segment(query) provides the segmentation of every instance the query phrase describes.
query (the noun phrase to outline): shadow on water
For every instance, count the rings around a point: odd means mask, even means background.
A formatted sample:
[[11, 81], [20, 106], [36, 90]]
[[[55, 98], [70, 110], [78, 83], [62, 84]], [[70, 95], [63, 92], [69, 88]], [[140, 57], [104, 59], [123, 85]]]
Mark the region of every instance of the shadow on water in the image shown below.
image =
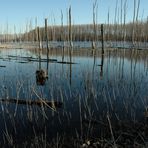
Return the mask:
[[[121, 133], [128, 133], [130, 128], [133, 137], [135, 136], [135, 130], [131, 128], [133, 125], [144, 127], [139, 132], [143, 132], [145, 129], [146, 116], [145, 116], [148, 103], [148, 90], [147, 86], [148, 82], [148, 70], [147, 51], [139, 51], [136, 53], [130, 53], [130, 51], [114, 50], [111, 49], [103, 54], [99, 51], [96, 51], [95, 60], [90, 50], [73, 50], [71, 57], [65, 48], [64, 50], [55, 49], [49, 52], [50, 58], [55, 59], [54, 62], [50, 60], [41, 61], [46, 58], [46, 51], [42, 51], [39, 56], [37, 50], [23, 50], [15, 49], [13, 50], [1, 50], [0, 56], [4, 58], [0, 58], [0, 65], [5, 65], [6, 67], [2, 69], [0, 68], [1, 73], [0, 80], [0, 95], [1, 100], [0, 119], [1, 145], [14, 145], [25, 144], [26, 140], [32, 143], [36, 141], [45, 144], [44, 141], [51, 142], [47, 139], [56, 139], [57, 135], [61, 137], [72, 137], [78, 139], [90, 139], [94, 137], [100, 137], [111, 138], [109, 122], [111, 125], [115, 138], [122, 137]], [[18, 63], [18, 61], [24, 60], [27, 59], [28, 63]], [[27, 57], [34, 59], [37, 61], [29, 60]], [[10, 60], [5, 61], [6, 57]], [[57, 63], [61, 61], [62, 56], [62, 63]]]

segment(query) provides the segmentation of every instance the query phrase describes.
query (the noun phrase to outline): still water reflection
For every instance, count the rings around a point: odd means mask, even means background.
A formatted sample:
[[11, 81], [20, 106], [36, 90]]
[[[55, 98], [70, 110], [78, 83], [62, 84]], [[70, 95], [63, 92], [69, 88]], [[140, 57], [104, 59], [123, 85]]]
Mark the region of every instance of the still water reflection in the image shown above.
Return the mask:
[[[106, 115], [108, 111], [112, 121], [121, 120], [136, 120], [140, 121], [144, 118], [143, 113], [148, 104], [148, 70], [147, 51], [139, 51], [134, 54], [128, 51], [110, 51], [103, 55], [98, 52], [94, 57], [90, 51], [86, 50], [84, 54], [83, 51], [74, 51], [71, 63], [69, 63], [69, 57], [67, 53], [65, 53], [63, 63], [63, 55], [58, 50], [52, 51], [49, 57], [50, 59], [48, 63], [46, 59], [46, 52], [42, 52], [40, 61], [38, 54], [35, 50], [17, 49], [1, 49], [0, 54], [0, 99], [20, 99], [33, 100], [42, 98], [43, 99], [58, 101], [62, 102], [63, 106], [55, 111], [47, 107], [42, 107], [16, 104], [1, 102], [0, 117], [1, 115], [0, 122], [1, 125], [0, 130], [3, 136], [6, 130], [17, 139], [17, 143], [20, 142], [29, 135], [32, 137], [36, 134], [39, 135], [44, 132], [46, 127], [46, 134], [50, 137], [54, 137], [57, 133], [64, 133], [70, 135], [76, 135], [77, 132], [81, 135], [91, 134], [83, 124], [87, 121], [93, 119], [93, 120], [102, 121], [106, 120]], [[100, 134], [95, 128], [94, 134]]]

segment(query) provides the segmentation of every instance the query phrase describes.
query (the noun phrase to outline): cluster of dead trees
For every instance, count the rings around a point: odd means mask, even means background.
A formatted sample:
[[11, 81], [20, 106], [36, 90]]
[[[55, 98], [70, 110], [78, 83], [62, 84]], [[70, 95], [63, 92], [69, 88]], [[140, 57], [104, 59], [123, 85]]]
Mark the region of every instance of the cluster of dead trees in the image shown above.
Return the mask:
[[[146, 21], [138, 21], [133, 24], [134, 23], [122, 24], [104, 24], [104, 40], [107, 41], [136, 41], [147, 42], [148, 40], [148, 20]], [[93, 41], [94, 39], [94, 25], [92, 24], [88, 24], [86, 25], [72, 25], [72, 41]], [[33, 42], [38, 40], [37, 30], [37, 26], [35, 29], [32, 29], [22, 34], [6, 34], [0, 35], [0, 42], [26, 42], [26, 41]], [[69, 39], [69, 35], [68, 37], [69, 31], [68, 33], [69, 26], [60, 26], [55, 25], [57, 26], [48, 26], [48, 40], [51, 41], [68, 41]], [[101, 25], [96, 25], [95, 28], [95, 40], [97, 41], [101, 40]], [[45, 31], [44, 27], [39, 27], [40, 37], [42, 41], [45, 41]]]
[[[148, 40], [148, 21], [142, 22], [144, 21], [139, 21], [135, 23], [121, 24], [104, 24], [104, 39], [107, 41], [132, 41], [133, 39], [136, 41], [147, 42]], [[72, 40], [75, 41], [93, 41], [94, 39], [94, 25], [92, 24], [89, 24], [85, 25], [72, 25]], [[48, 26], [48, 40], [51, 41], [68, 41], [69, 39], [68, 34], [68, 30], [69, 26]], [[21, 38], [22, 41], [37, 41], [37, 32], [35, 28], [34, 30], [32, 30], [23, 34]], [[95, 35], [96, 40], [101, 40], [101, 25], [96, 25], [96, 30]], [[44, 41], [45, 39], [45, 30], [42, 26], [42, 28], [40, 28], [40, 35], [42, 40]]]

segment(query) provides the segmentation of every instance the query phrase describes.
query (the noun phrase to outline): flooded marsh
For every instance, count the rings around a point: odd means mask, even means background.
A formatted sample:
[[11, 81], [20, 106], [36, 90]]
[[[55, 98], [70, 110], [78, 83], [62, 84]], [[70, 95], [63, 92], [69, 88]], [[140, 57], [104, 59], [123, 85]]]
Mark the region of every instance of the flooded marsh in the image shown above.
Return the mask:
[[39, 49], [0, 49], [0, 101], [1, 105], [0, 110], [0, 125], [1, 123], [0, 131], [2, 136], [0, 138], [0, 145], [11, 146], [13, 145], [34, 146], [40, 145], [45, 146], [61, 145], [61, 147], [66, 147], [66, 143], [73, 146], [78, 147], [87, 141], [93, 140], [93, 144], [97, 143], [112, 145], [120, 145], [120, 143], [128, 142], [128, 139], [133, 139], [129, 142], [136, 142], [142, 145], [146, 145], [148, 135], [147, 131], [148, 111], [148, 50], [135, 50], [133, 51], [125, 49], [107, 49], [103, 56], [100, 51], [96, 49], [95, 53], [90, 49], [73, 49], [72, 56], [69, 56], [69, 50], [65, 50], [63, 55], [61, 48], [57, 48], [49, 50], [49, 60], [47, 59], [46, 50], [42, 49], [39, 56]]

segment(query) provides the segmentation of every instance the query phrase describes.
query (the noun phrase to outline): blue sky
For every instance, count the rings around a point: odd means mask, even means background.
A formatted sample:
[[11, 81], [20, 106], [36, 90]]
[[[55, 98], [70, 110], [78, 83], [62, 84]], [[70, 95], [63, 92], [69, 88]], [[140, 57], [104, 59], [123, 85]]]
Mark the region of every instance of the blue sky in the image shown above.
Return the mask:
[[[92, 23], [92, 9], [94, 1], [95, 0], [0, 0], [0, 31], [5, 30], [7, 25], [5, 24], [8, 24], [9, 31], [11, 32], [15, 31], [13, 30], [15, 24], [17, 31], [21, 30], [23, 32], [25, 29], [26, 24], [31, 21], [34, 28], [35, 24], [35, 18], [37, 18], [39, 27], [44, 25], [44, 18], [48, 18], [48, 23], [52, 25], [55, 24], [60, 24], [61, 20], [60, 15], [61, 17], [61, 10], [62, 10], [64, 17], [64, 22], [66, 25], [67, 21], [67, 10], [70, 5], [71, 5], [72, 9], [72, 22], [75, 24], [88, 24]], [[97, 22], [99, 23], [103, 23], [107, 22], [107, 17], [108, 11], [109, 9], [110, 17], [110, 22], [112, 22], [113, 23], [115, 15], [116, 0], [97, 0], [98, 8], [97, 14], [98, 18]], [[148, 4], [148, 0], [141, 0], [140, 2], [139, 19], [145, 19], [148, 15], [148, 10], [147, 8]], [[133, 15], [133, 8], [134, 0], [127, 0], [127, 8], [126, 12], [127, 16], [126, 20], [127, 22], [132, 21]], [[121, 4], [120, 6], [121, 0], [118, 0], [118, 6], [119, 14], [120, 16]], [[124, 2], [126, 0], [122, 0], [124, 4]]]

